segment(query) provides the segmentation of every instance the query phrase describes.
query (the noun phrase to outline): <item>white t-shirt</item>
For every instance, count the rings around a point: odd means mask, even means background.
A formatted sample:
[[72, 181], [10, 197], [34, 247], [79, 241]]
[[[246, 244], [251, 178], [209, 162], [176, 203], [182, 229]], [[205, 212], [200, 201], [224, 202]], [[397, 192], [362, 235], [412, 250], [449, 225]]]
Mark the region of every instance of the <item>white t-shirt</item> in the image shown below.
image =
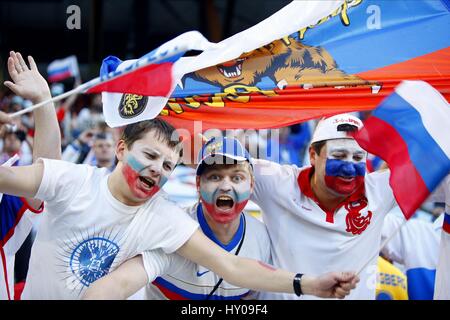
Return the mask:
[[[155, 300], [180, 300], [184, 299], [195, 300], [205, 300], [220, 279], [218, 275], [199, 265], [176, 254], [167, 255], [161, 250], [157, 250], [143, 253], [144, 266], [149, 276], [150, 283], [145, 287], [145, 298]], [[244, 257], [258, 260], [270, 264], [270, 242], [265, 225], [250, 215], [241, 215], [239, 228], [232, 240], [228, 244], [224, 245], [215, 237], [198, 205], [185, 209], [194, 219], [198, 221], [203, 232], [214, 242], [234, 255], [242, 240], [242, 245], [238, 255]], [[238, 287], [223, 281], [209, 300], [234, 300], [242, 298], [250, 294], [248, 289]]]
[[33, 220], [37, 215], [41, 213], [43, 208], [39, 210], [35, 210], [29, 206], [25, 199], [5, 194], [1, 199], [0, 208], [0, 259], [1, 263], [0, 270], [0, 300], [14, 300], [14, 275], [15, 255], [22, 245], [26, 238], [31, 232]]
[[[255, 160], [255, 189], [252, 198], [263, 210], [263, 219], [267, 227], [272, 245], [272, 258], [274, 266], [298, 273], [317, 275], [332, 271], [359, 271], [370, 259], [370, 262], [360, 274], [360, 281], [355, 289], [348, 295], [346, 299], [375, 299], [377, 261], [380, 245], [381, 229], [385, 215], [395, 204], [393, 195], [388, 183], [389, 171], [377, 172], [366, 175], [364, 187], [353, 194], [345, 204], [338, 208], [337, 212], [327, 212], [319, 206], [312, 191], [309, 178], [312, 171], [311, 167], [299, 168], [293, 165], [281, 165], [263, 160]], [[269, 293], [263, 298], [274, 299], [300, 299], [294, 294]], [[319, 299], [313, 296], [303, 295], [301, 299]]]
[[62, 161], [43, 159], [44, 167], [43, 179], [35, 197], [45, 201], [46, 211], [42, 218], [32, 250], [26, 284], [22, 297], [24, 299], [79, 299], [89, 285], [115, 268], [124, 261], [147, 250], [160, 249], [167, 253], [172, 253], [189, 239], [198, 227], [198, 223], [193, 220], [179, 207], [165, 199], [161, 191], [141, 206], [127, 206], [113, 197], [107, 185], [109, 173], [106, 168], [98, 168], [87, 165], [78, 165]]
[[389, 212], [385, 219], [382, 230], [382, 242], [396, 232], [398, 233], [390, 240], [386, 244], [381, 251], [385, 257], [404, 266], [406, 273], [408, 285], [408, 296], [410, 300], [432, 300], [434, 291], [435, 277], [436, 268], [439, 254], [439, 249], [442, 227], [443, 215], [433, 223], [428, 222], [417, 219], [411, 219], [405, 223], [405, 218]]

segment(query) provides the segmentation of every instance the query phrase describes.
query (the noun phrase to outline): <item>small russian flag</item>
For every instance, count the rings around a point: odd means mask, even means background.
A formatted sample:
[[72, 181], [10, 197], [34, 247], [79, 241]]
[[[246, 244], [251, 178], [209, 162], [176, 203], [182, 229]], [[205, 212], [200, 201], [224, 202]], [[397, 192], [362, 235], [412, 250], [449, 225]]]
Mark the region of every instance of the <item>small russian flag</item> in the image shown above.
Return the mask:
[[406, 218], [410, 218], [430, 194], [450, 172], [450, 106], [440, 93], [427, 83], [422, 81], [403, 81], [390, 96], [383, 100], [373, 113], [365, 122], [363, 128], [354, 135], [360, 146], [370, 153], [377, 155], [386, 161], [391, 171], [390, 182], [395, 197]]
[[70, 77], [79, 77], [79, 71], [78, 64], [76, 56], [73, 55], [63, 59], [55, 60], [49, 64], [47, 69], [48, 77], [48, 82], [56, 82], [61, 81]]
[[446, 213], [444, 213], [443, 229], [446, 233], [450, 235], [450, 214]]

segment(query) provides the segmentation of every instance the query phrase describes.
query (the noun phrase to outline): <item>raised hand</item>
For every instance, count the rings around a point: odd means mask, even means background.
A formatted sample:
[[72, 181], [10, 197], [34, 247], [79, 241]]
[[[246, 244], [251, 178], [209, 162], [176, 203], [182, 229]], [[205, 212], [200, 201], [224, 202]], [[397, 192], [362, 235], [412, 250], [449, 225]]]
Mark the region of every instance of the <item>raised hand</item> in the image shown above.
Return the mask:
[[0, 112], [0, 126], [2, 126], [4, 124], [11, 124], [12, 122], [12, 120], [9, 115], [1, 111]]
[[353, 272], [331, 272], [320, 276], [315, 279], [314, 294], [319, 297], [326, 298], [335, 298], [342, 299], [349, 294], [351, 290], [355, 288], [357, 283], [359, 282], [359, 278], [357, 274]]
[[20, 53], [11, 51], [7, 63], [9, 73], [12, 81], [5, 81], [4, 84], [16, 94], [26, 99], [30, 100], [35, 104], [51, 98], [51, 95], [49, 87], [46, 81], [39, 72], [34, 59], [30, 56], [28, 56], [29, 68]]

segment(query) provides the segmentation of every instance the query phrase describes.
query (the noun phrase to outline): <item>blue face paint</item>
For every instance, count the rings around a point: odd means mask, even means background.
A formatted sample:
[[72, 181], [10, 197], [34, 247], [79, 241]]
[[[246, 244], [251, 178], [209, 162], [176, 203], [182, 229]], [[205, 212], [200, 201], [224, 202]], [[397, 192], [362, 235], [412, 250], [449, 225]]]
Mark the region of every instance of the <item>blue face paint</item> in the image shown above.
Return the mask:
[[342, 195], [347, 195], [351, 194], [361, 186], [364, 182], [365, 167], [365, 163], [361, 162], [357, 163], [335, 159], [327, 159], [326, 163], [325, 172], [325, 183], [327, 187]]
[[337, 176], [350, 177], [365, 176], [365, 162], [354, 162], [344, 161], [336, 159], [326, 159], [325, 174], [327, 176]]
[[139, 172], [140, 172], [146, 168], [147, 166], [144, 165], [135, 158], [132, 154], [128, 153], [126, 156], [125, 161], [134, 171]]
[[164, 184], [168, 181], [168, 177], [164, 175], [161, 175], [160, 178], [160, 180], [158, 184], [159, 188], [162, 188]]

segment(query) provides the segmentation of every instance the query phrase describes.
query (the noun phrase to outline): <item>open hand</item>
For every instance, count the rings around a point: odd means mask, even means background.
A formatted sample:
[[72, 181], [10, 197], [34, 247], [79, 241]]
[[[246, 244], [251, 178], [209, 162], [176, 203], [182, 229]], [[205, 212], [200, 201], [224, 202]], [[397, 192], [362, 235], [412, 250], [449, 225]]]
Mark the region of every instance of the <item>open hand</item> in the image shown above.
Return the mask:
[[34, 59], [30, 56], [28, 56], [29, 68], [19, 52], [17, 53], [11, 50], [7, 63], [9, 73], [12, 81], [5, 81], [4, 84], [16, 94], [25, 99], [31, 100], [35, 104], [51, 98], [50, 90], [46, 81], [39, 72]]

